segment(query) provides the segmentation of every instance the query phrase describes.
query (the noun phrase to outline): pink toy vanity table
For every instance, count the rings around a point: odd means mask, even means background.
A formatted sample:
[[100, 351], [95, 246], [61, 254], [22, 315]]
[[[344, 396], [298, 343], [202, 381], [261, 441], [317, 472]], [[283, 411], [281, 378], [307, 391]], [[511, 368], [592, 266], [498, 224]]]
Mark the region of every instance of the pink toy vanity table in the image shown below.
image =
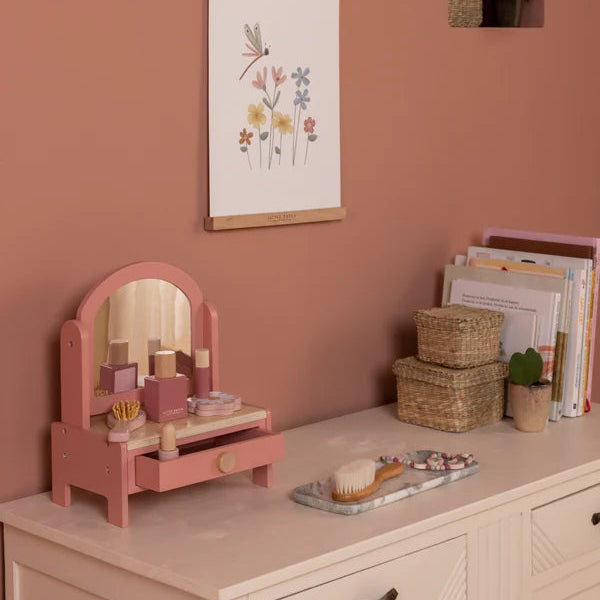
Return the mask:
[[217, 313], [211, 305], [204, 301], [202, 291], [187, 274], [172, 266], [154, 261], [130, 265], [115, 272], [90, 291], [78, 308], [76, 319], [65, 322], [61, 332], [61, 421], [52, 424], [52, 500], [65, 507], [71, 503], [71, 485], [105, 496], [108, 502], [108, 522], [121, 527], [128, 526], [128, 495], [147, 490], [164, 491], [242, 471], [252, 469], [252, 479], [255, 484], [268, 487], [272, 484], [272, 463], [283, 458], [283, 436], [271, 431], [271, 419], [269, 410], [244, 404], [230, 415], [200, 416], [192, 414], [170, 421], [174, 425], [179, 457], [164, 461], [159, 460], [158, 453], [162, 423], [149, 421], [131, 433], [127, 441], [113, 442], [108, 440], [107, 414], [118, 400], [134, 400], [144, 404], [144, 387], [138, 387], [131, 391], [97, 396], [95, 390], [96, 367], [94, 360], [95, 317], [98, 311], [110, 295], [129, 283], [148, 279], [168, 282], [183, 292], [189, 301], [191, 330], [190, 361], [195, 348], [207, 348], [211, 357], [209, 371], [212, 390], [219, 390]]

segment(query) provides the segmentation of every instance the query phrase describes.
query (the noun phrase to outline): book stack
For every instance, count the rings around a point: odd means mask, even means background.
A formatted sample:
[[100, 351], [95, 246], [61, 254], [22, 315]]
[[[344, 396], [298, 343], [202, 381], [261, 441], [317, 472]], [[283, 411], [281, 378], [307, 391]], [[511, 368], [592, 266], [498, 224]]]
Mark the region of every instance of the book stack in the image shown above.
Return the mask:
[[[501, 311], [505, 316], [500, 335], [500, 360], [507, 363], [514, 352], [524, 352], [527, 347], [535, 347], [545, 360], [543, 376], [553, 382], [552, 401], [549, 419], [557, 422], [562, 416], [573, 417], [584, 415], [590, 408], [598, 287], [597, 264], [600, 239], [495, 228], [487, 228], [484, 232], [481, 246], [469, 246], [466, 255], [456, 256], [454, 263], [445, 267], [442, 306], [458, 304]], [[510, 417], [510, 406], [506, 412]]]

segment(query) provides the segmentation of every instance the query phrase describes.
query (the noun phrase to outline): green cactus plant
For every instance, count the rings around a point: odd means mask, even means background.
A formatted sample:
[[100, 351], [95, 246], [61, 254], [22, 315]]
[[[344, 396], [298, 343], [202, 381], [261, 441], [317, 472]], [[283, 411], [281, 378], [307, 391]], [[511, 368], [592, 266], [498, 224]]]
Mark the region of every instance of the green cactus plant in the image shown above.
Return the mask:
[[509, 364], [509, 382], [519, 385], [528, 386], [540, 383], [543, 367], [543, 360], [539, 352], [530, 347], [524, 354], [517, 352], [512, 355]]

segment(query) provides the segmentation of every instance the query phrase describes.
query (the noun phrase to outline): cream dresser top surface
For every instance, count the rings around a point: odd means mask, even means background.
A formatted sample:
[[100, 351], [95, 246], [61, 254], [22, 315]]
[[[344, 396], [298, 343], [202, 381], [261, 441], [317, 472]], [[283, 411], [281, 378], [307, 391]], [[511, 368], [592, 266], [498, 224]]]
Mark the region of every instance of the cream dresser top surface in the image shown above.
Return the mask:
[[[14, 527], [139, 574], [208, 599], [233, 598], [377, 548], [535, 492], [541, 483], [560, 483], [600, 468], [600, 405], [584, 417], [549, 423], [544, 433], [526, 434], [514, 430], [511, 419], [462, 434], [440, 432], [399, 422], [395, 415], [395, 403], [298, 428], [285, 432], [285, 460], [274, 467], [275, 483], [269, 490], [252, 484], [246, 472], [163, 493], [146, 492], [130, 497], [130, 527], [122, 529], [107, 523], [104, 498], [74, 489], [72, 506], [66, 508], [53, 504], [47, 492], [0, 505], [0, 520]], [[481, 468], [475, 475], [358, 515], [344, 516], [297, 504], [290, 497], [294, 487], [327, 477], [340, 465], [356, 459], [420, 449], [473, 453]]]

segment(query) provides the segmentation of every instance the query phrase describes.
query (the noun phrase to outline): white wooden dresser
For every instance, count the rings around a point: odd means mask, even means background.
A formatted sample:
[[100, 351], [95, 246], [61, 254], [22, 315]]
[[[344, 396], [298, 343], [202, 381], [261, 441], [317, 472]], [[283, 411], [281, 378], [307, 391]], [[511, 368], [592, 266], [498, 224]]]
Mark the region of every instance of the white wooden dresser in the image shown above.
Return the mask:
[[[107, 523], [103, 498], [74, 489], [72, 506], [65, 508], [52, 503], [47, 493], [0, 505], [0, 520], [4, 523], [6, 600], [80, 600], [105, 599], [184, 600], [195, 598], [229, 600], [379, 600], [393, 587], [401, 600], [600, 599], [600, 526], [592, 516], [600, 510], [600, 405], [584, 417], [549, 424], [544, 433], [527, 434], [516, 431], [509, 420], [462, 434], [445, 433], [400, 423], [396, 418], [395, 403], [285, 432], [286, 460], [275, 465], [275, 486], [269, 489], [252, 485], [246, 472], [160, 494], [148, 491], [130, 499], [130, 527], [122, 529]], [[372, 457], [418, 449], [473, 452], [480, 465], [479, 474], [359, 515], [343, 516], [296, 504], [289, 495], [296, 486], [328, 476], [338, 466], [358, 457]]]

